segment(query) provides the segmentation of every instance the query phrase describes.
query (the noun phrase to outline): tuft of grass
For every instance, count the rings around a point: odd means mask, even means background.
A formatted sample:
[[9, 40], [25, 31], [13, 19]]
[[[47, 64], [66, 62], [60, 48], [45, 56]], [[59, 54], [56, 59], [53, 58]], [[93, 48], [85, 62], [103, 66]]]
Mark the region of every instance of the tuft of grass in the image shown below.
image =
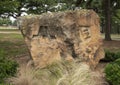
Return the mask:
[[58, 79], [60, 80], [58, 80], [56, 85], [105, 85], [103, 84], [108, 85], [106, 81], [104, 80], [103, 79], [103, 75], [100, 74], [100, 72], [90, 70], [89, 66], [87, 64], [83, 63], [78, 63], [80, 64], [75, 64], [72, 71], [71, 69], [70, 72], [68, 72], [60, 78]]
[[56, 62], [58, 63], [53, 63], [53, 64], [41, 69], [36, 69], [32, 67], [27, 66], [23, 66], [21, 67], [17, 76], [9, 79], [13, 85], [102, 85], [102, 83], [105, 83], [100, 81], [99, 82], [97, 81], [96, 83], [97, 78], [101, 76], [94, 74], [93, 73], [89, 68], [89, 66], [84, 63], [81, 63], [77, 64], [73, 62]]
[[23, 66], [22, 65], [17, 76], [9, 79], [10, 83], [11, 81], [13, 85], [39, 85], [40, 82], [39, 81], [36, 77], [35, 79], [36, 70], [35, 69]]

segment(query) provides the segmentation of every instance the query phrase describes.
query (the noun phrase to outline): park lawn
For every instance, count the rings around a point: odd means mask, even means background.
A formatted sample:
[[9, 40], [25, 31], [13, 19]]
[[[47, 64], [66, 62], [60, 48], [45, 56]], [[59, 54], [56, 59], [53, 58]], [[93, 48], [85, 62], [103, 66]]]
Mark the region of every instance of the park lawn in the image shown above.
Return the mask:
[[22, 55], [24, 55], [28, 53], [28, 50], [26, 46], [23, 38], [21, 34], [6, 34], [0, 33], [0, 52], [3, 52], [5, 57], [12, 58], [18, 57]]
[[16, 26], [0, 26], [0, 29], [7, 29], [11, 30], [14, 29], [18, 29], [18, 27]]
[[7, 31], [14, 32], [12, 31], [18, 32], [20, 30], [18, 29], [5, 29], [1, 28], [0, 31], [2, 32]]

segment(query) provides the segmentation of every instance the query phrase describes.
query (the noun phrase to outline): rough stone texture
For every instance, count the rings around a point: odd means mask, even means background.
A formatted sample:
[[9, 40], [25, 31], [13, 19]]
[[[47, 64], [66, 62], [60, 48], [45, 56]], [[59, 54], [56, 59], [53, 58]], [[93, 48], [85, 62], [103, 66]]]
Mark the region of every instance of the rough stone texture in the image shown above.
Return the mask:
[[18, 18], [18, 24], [21, 31], [25, 39], [27, 45], [30, 51], [32, 59], [33, 59], [35, 65], [39, 67], [44, 67], [49, 64], [58, 60], [67, 60], [71, 61], [71, 60], [79, 62], [85, 62], [91, 66], [93, 68], [97, 65], [100, 59], [104, 57], [104, 52], [101, 46], [102, 44], [102, 40], [100, 36], [100, 32], [99, 19], [98, 15], [93, 11], [91, 10], [77, 10], [73, 11], [69, 11], [53, 13], [46, 13], [41, 15], [29, 16], [22, 17]]

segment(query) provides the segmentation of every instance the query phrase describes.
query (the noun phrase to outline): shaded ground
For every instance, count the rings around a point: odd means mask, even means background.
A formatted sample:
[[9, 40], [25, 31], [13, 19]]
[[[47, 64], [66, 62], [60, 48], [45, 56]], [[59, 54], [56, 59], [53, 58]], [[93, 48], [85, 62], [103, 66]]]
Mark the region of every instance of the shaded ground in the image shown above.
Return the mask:
[[120, 41], [116, 40], [111, 40], [113, 41], [104, 41], [103, 44], [104, 42], [103, 46], [105, 49], [109, 49], [111, 51], [120, 51]]

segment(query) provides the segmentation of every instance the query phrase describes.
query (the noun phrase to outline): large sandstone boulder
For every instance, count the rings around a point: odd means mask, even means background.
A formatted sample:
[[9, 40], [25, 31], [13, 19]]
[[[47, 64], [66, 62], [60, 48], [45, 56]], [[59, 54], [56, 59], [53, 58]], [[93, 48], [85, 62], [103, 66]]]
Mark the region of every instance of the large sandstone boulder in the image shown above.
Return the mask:
[[81, 62], [85, 62], [90, 65], [91, 68], [95, 67], [98, 63], [100, 59], [104, 57], [104, 53], [102, 47], [101, 48], [102, 42], [102, 40], [100, 34], [100, 27], [99, 18], [97, 14], [94, 11], [90, 10], [77, 10], [73, 11], [69, 11], [53, 13], [47, 13], [40, 15], [35, 15], [22, 17], [18, 18], [18, 24], [21, 31], [23, 35], [27, 45], [31, 54], [31, 56], [34, 62], [35, 66], [41, 67], [45, 67], [45, 66], [54, 62], [64, 60]]

